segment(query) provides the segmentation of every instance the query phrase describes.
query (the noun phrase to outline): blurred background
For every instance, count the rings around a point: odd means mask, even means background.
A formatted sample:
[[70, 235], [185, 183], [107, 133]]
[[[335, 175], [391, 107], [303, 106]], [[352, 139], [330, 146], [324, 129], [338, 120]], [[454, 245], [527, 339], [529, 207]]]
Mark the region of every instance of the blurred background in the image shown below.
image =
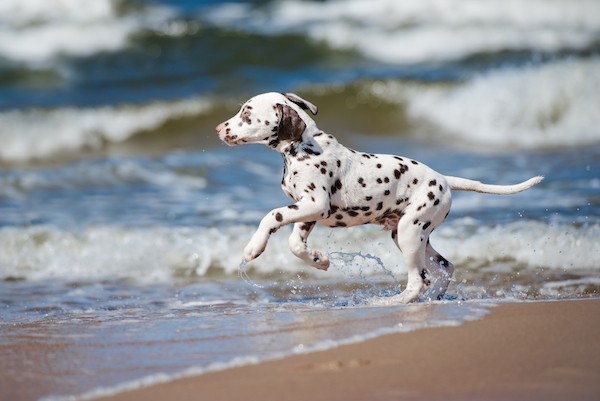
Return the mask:
[[216, 146], [213, 126], [238, 109], [237, 105], [255, 93], [267, 91], [298, 91], [322, 108], [318, 124], [337, 135], [394, 136], [486, 151], [574, 148], [600, 143], [600, 5], [595, 0], [424, 0], [237, 1], [149, 0], [3, 0], [0, 9], [0, 165], [6, 169], [109, 156], [156, 155], [176, 149], [197, 150]]

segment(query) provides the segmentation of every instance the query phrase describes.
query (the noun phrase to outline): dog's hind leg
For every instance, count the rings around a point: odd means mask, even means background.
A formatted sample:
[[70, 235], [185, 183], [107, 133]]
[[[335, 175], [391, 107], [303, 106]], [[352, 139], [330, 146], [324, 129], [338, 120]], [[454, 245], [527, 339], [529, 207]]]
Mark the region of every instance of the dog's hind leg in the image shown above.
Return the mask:
[[407, 225], [400, 224], [392, 237], [394, 241], [402, 253], [407, 269], [408, 275], [407, 286], [401, 293], [388, 299], [386, 303], [409, 303], [417, 300], [426, 287], [424, 278], [422, 273], [423, 269], [423, 261], [425, 257], [426, 245], [420, 238], [419, 229], [411, 224]]
[[453, 264], [446, 259], [433, 248], [428, 239], [426, 247], [424, 266], [426, 266], [426, 270], [422, 271], [426, 283], [428, 287], [424, 294], [424, 298], [435, 300], [441, 299], [445, 293], [452, 278], [454, 270]]
[[289, 238], [289, 247], [293, 254], [308, 264], [320, 270], [327, 270], [330, 263], [328, 258], [321, 252], [309, 248], [306, 240], [317, 222], [312, 222], [303, 222], [295, 223], [292, 234]]

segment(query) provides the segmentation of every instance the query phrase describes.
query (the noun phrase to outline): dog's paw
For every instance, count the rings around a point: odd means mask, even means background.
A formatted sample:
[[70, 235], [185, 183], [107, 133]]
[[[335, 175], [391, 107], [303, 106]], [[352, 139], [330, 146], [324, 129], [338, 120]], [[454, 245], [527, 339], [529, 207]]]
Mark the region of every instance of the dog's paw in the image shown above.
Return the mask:
[[330, 265], [330, 262], [327, 256], [318, 251], [312, 251], [310, 257], [311, 257], [310, 264], [317, 269], [327, 271]]
[[244, 250], [244, 261], [249, 262], [255, 259], [261, 255], [264, 251], [266, 247], [268, 238], [269, 237], [263, 238], [255, 234], [247, 245]]
[[244, 260], [245, 262], [249, 262], [255, 259], [261, 255], [264, 252], [264, 248], [256, 248], [251, 245], [253, 244], [248, 244], [244, 250]]
[[426, 288], [423, 282], [414, 280], [414, 282], [409, 282], [406, 288], [401, 293], [396, 295], [389, 298], [390, 302], [394, 304], [406, 304], [414, 302], [418, 300], [420, 295]]

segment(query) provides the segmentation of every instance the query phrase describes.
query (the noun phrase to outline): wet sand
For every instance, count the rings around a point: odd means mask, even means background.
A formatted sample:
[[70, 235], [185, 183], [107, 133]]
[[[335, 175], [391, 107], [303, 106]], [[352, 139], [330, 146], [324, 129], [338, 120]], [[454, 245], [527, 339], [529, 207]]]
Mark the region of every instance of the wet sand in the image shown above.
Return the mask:
[[105, 398], [106, 401], [161, 400], [262, 400], [365, 400], [600, 400], [600, 299], [587, 300], [535, 302], [508, 304], [497, 307], [486, 317], [457, 327], [434, 328], [385, 336], [361, 343], [339, 347], [331, 350], [295, 356], [279, 360], [216, 372], [126, 392]]

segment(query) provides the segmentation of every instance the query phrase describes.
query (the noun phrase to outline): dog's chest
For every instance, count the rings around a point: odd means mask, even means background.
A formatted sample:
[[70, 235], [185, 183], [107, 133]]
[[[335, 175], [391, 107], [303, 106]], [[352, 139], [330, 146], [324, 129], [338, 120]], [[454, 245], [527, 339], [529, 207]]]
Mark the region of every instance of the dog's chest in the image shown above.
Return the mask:
[[329, 183], [333, 180], [335, 172], [330, 167], [330, 162], [321, 158], [313, 157], [304, 160], [301, 156], [300, 160], [295, 160], [289, 161], [284, 158], [284, 171], [281, 183], [282, 188], [285, 194], [296, 201], [309, 196], [313, 201], [317, 198], [326, 197], [330, 197], [331, 187]]
[[335, 178], [340, 174], [341, 160], [335, 157], [335, 148], [338, 144], [332, 136], [323, 134], [316, 134], [317, 138], [312, 138], [308, 141], [300, 143], [283, 154], [284, 168], [283, 177], [281, 183], [284, 193], [289, 197], [297, 201], [305, 197], [317, 197], [330, 196], [332, 189], [331, 184], [335, 185]]

